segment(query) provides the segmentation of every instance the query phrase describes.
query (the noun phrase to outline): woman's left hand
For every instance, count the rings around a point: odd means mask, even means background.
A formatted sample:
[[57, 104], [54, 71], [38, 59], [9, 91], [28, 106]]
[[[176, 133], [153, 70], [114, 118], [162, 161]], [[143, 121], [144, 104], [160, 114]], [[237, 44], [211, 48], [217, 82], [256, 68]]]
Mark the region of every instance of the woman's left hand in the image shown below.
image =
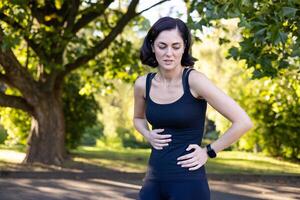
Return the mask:
[[190, 144], [186, 150], [187, 151], [191, 151], [189, 150], [194, 149], [194, 151], [190, 153], [183, 156], [177, 158], [177, 164], [182, 166], [180, 167], [189, 167], [189, 170], [194, 170], [198, 169], [205, 164], [208, 158], [206, 148], [201, 148], [199, 145], [195, 144]]

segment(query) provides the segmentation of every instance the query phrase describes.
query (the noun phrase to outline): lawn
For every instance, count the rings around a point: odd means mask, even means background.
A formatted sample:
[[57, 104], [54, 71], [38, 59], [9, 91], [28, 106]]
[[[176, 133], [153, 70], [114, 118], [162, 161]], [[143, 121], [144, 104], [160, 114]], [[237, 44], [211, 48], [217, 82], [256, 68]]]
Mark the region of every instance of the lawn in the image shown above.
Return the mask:
[[[219, 153], [217, 159], [209, 159], [206, 165], [206, 169], [208, 173], [235, 174], [275, 174], [279, 175], [288, 174], [300, 175], [300, 164], [293, 163], [265, 156], [261, 154], [256, 154], [247, 152], [229, 151], [224, 151]], [[126, 172], [145, 172], [150, 151], [151, 150], [139, 149], [113, 149], [93, 147], [88, 147], [82, 146], [77, 149], [72, 151], [72, 160], [65, 163], [63, 167], [67, 168], [72, 166], [76, 163], [83, 163], [90, 166], [97, 167], [103, 167]], [[0, 145], [0, 169], [8, 169], [12, 163], [16, 165], [21, 162], [25, 155], [20, 149], [7, 149]]]

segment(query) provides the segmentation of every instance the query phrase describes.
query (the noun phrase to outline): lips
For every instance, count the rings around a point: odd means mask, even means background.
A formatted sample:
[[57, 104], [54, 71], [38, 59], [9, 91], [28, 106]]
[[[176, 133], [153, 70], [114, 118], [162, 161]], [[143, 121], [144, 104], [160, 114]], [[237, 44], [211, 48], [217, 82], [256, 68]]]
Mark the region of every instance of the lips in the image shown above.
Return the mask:
[[173, 60], [163, 60], [165, 63], [169, 63], [168, 64], [173, 62]]

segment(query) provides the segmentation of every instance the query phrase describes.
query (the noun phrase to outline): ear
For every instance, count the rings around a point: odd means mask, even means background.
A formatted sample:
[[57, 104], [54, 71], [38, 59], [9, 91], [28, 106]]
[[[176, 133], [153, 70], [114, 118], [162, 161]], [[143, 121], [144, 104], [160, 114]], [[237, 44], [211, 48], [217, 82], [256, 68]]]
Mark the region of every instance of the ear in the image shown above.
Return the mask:
[[153, 53], [155, 53], [153, 44], [152, 43], [151, 48]]

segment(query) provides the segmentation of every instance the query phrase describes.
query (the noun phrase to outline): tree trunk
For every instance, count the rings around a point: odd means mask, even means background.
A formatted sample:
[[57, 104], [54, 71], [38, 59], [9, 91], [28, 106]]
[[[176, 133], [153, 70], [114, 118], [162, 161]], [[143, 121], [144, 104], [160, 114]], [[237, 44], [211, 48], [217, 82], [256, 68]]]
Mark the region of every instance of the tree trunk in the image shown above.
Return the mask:
[[61, 96], [54, 93], [45, 93], [39, 94], [39, 103], [34, 106], [34, 116], [32, 117], [31, 128], [30, 134], [28, 140], [28, 146], [26, 156], [23, 162], [26, 163], [32, 163], [37, 162], [47, 164], [61, 165], [66, 156], [65, 143], [65, 123]]

